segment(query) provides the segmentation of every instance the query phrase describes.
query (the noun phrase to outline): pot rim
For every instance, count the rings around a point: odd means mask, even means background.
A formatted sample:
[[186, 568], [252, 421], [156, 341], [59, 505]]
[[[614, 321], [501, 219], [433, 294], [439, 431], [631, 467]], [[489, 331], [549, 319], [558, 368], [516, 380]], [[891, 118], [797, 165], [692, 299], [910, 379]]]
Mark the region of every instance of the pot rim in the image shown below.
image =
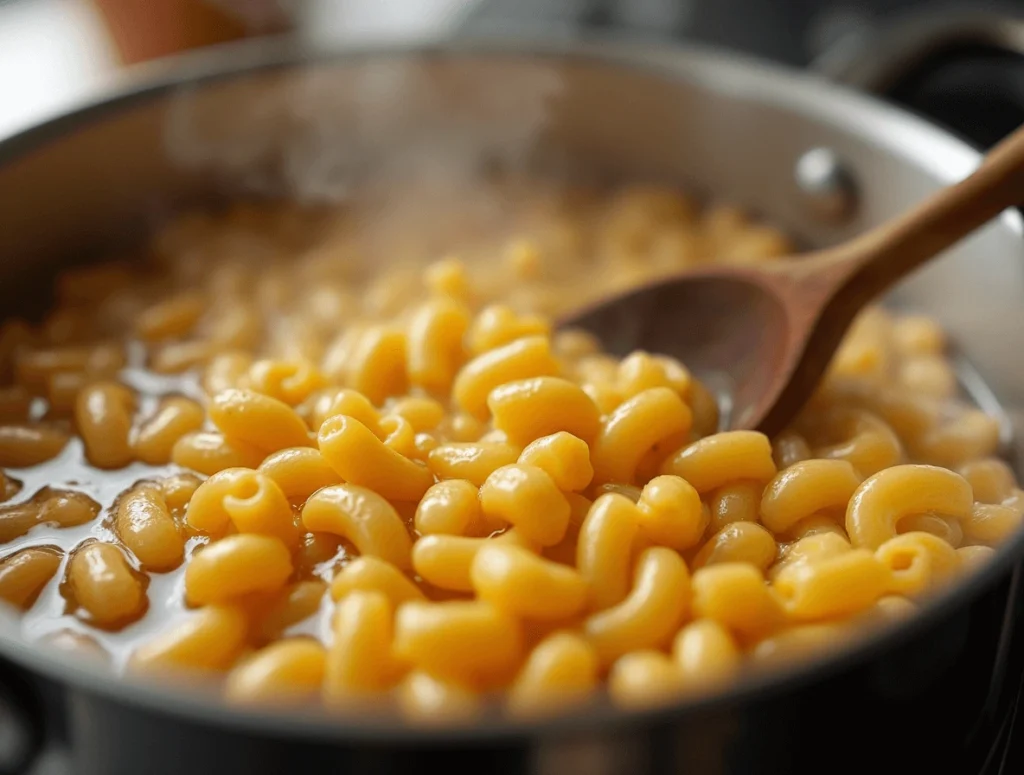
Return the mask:
[[[619, 34], [553, 35], [531, 30], [512, 33], [421, 37], [330, 46], [282, 38], [229, 43], [130, 68], [107, 85], [90, 91], [74, 104], [0, 139], [0, 167], [92, 121], [188, 86], [197, 86], [262, 72], [335, 62], [356, 62], [372, 57], [411, 57], [526, 56], [563, 61], [567, 59], [628, 68], [656, 77], [689, 81], [711, 91], [811, 117], [887, 149], [948, 184], [968, 175], [979, 163], [981, 154], [949, 133], [906, 112], [813, 75], [749, 57], [698, 46], [633, 41]], [[1024, 556], [1024, 530], [1013, 539], [1000, 546], [986, 568], [928, 601], [911, 621], [870, 635], [833, 655], [746, 677], [727, 690], [642, 711], [623, 711], [603, 702], [549, 719], [526, 721], [496, 719], [467, 725], [436, 728], [412, 726], [393, 717], [334, 717], [323, 711], [235, 709], [208, 692], [111, 675], [110, 670], [27, 642], [20, 633], [17, 616], [0, 609], [0, 654], [53, 680], [135, 707], [275, 737], [383, 744], [444, 745], [506, 741], [532, 736], [542, 738], [612, 725], [622, 728], [671, 721], [707, 711], [721, 712], [743, 703], [766, 700], [861, 665], [886, 650], [896, 648], [1012, 573], [1017, 584], [1016, 570]], [[1001, 224], [1018, 235], [1024, 234], [1024, 219], [1014, 210], [1000, 216]]]

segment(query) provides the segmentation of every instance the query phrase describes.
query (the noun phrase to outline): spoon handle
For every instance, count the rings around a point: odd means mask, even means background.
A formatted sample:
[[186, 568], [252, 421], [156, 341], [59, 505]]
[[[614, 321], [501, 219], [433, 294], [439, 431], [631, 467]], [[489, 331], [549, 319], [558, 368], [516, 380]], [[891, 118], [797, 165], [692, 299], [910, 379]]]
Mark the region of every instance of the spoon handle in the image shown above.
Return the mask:
[[845, 301], [854, 306], [860, 306], [888, 288], [899, 279], [986, 223], [1007, 208], [1024, 202], [1024, 124], [990, 151], [976, 170], [961, 182], [941, 190], [911, 210], [834, 249], [827, 249], [806, 264], [806, 278], [822, 289], [841, 290]]

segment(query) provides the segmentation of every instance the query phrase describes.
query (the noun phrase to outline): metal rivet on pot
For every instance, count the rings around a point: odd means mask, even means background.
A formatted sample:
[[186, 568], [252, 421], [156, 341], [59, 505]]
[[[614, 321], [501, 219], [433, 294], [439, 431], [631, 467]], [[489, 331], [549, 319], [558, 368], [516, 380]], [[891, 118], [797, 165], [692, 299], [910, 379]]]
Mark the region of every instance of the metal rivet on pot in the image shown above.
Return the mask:
[[807, 151], [798, 160], [795, 167], [795, 181], [805, 203], [818, 217], [834, 221], [848, 218], [853, 214], [856, 203], [856, 188], [853, 178], [834, 151], [828, 148], [818, 147]]

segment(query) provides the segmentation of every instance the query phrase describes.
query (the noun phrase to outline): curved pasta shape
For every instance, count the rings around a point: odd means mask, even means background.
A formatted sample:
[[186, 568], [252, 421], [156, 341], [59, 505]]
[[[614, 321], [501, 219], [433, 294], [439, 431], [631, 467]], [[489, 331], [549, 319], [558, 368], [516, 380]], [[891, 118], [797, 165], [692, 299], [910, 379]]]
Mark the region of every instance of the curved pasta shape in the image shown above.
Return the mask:
[[477, 601], [407, 602], [399, 607], [395, 619], [394, 653], [400, 658], [438, 677], [475, 688], [486, 687], [507, 678], [520, 663], [523, 650], [523, 635], [517, 620], [488, 603]]
[[431, 486], [420, 501], [417, 507], [414, 520], [416, 530], [423, 536], [435, 534], [466, 535], [481, 522], [481, 514], [477, 487], [467, 480], [453, 479], [439, 482]]
[[181, 437], [188, 433], [199, 430], [204, 424], [205, 414], [201, 406], [194, 401], [183, 397], [170, 397], [161, 402], [156, 414], [140, 427], [133, 442], [133, 448], [138, 459], [151, 465], [161, 465], [170, 462], [174, 446]]
[[493, 304], [484, 308], [472, 321], [466, 339], [470, 350], [475, 356], [504, 346], [520, 339], [535, 336], [547, 337], [551, 332], [549, 323], [542, 318], [532, 315], [519, 315], [506, 305]]
[[307, 426], [295, 411], [282, 401], [250, 390], [229, 389], [212, 396], [208, 410], [210, 419], [229, 441], [236, 442], [270, 453], [289, 447], [310, 446], [311, 440]]
[[365, 703], [368, 698], [394, 686], [402, 677], [405, 668], [391, 656], [392, 646], [395, 641], [391, 605], [382, 592], [358, 590], [351, 593], [339, 602], [332, 626], [333, 640], [327, 651], [323, 684], [325, 702], [329, 705], [344, 706], [356, 699]]
[[534, 716], [563, 711], [586, 700], [596, 688], [598, 680], [599, 662], [593, 647], [583, 638], [576, 634], [567, 632], [556, 632], [543, 640], [532, 649], [523, 666], [509, 690], [508, 707], [512, 714], [518, 716]]
[[592, 610], [601, 610], [616, 605], [626, 598], [629, 591], [633, 544], [639, 532], [639, 516], [634, 504], [622, 495], [608, 493], [595, 500], [582, 524], [577, 545], [577, 567], [587, 581], [590, 592], [590, 606]]
[[512, 443], [524, 446], [537, 439], [563, 431], [590, 443], [595, 438], [600, 428], [600, 414], [597, 406], [580, 386], [564, 378], [544, 376], [502, 384], [488, 394], [487, 404], [493, 416], [494, 427], [504, 432]]
[[949, 470], [926, 465], [901, 465], [878, 472], [863, 482], [851, 498], [846, 512], [846, 529], [854, 546], [876, 549], [897, 534], [896, 526], [900, 519], [912, 514], [934, 512], [961, 520], [970, 516], [973, 505], [973, 494], [970, 486], [964, 478]]
[[202, 608], [171, 628], [140, 646], [133, 653], [128, 664], [131, 671], [148, 673], [189, 670], [223, 670], [233, 663], [244, 647], [248, 633], [249, 623], [245, 613], [240, 607], [215, 605]]
[[818, 512], [845, 508], [862, 480], [852, 464], [844, 460], [806, 460], [795, 464], [780, 472], [766, 487], [762, 497], [760, 511], [763, 524], [775, 533], [784, 533], [792, 529], [794, 525]]
[[326, 419], [319, 431], [319, 451], [344, 481], [373, 490], [385, 498], [401, 501], [418, 501], [434, 482], [433, 476], [427, 468], [403, 456], [388, 447], [364, 425], [351, 417], [340, 415]]
[[889, 572], [887, 591], [897, 594], [911, 596], [922, 593], [943, 585], [955, 577], [959, 571], [961, 558], [956, 549], [940, 538], [925, 532], [908, 532], [889, 539], [875, 551], [875, 557]]
[[478, 487], [482, 486], [488, 477], [498, 469], [516, 462], [522, 450], [508, 444], [494, 442], [456, 443], [448, 442], [437, 446], [428, 454], [428, 468], [438, 479], [464, 479]]
[[442, 535], [425, 536], [415, 543], [412, 554], [412, 563], [416, 573], [431, 584], [442, 589], [466, 592], [472, 591], [474, 587], [471, 571], [478, 552], [491, 544], [509, 545], [533, 552], [537, 549], [523, 538], [521, 533], [513, 528], [495, 538]]
[[292, 406], [296, 406], [325, 385], [325, 378], [314, 364], [307, 360], [285, 360], [263, 359], [253, 363], [248, 370], [247, 386], [251, 389]]
[[740, 668], [741, 652], [729, 631], [716, 621], [708, 619], [699, 619], [684, 626], [675, 637], [672, 646], [672, 656], [687, 692], [704, 691], [721, 685], [734, 677]]
[[788, 615], [797, 620], [812, 620], [847, 616], [866, 609], [889, 590], [890, 576], [888, 568], [877, 560], [873, 553], [864, 549], [853, 549], [825, 559], [820, 558], [790, 565], [778, 573], [773, 581], [773, 588], [779, 596]]
[[441, 298], [428, 301], [413, 314], [408, 326], [407, 367], [410, 383], [433, 393], [441, 393], [448, 390], [465, 357], [463, 339], [470, 322], [469, 310], [464, 305], [450, 299]]
[[475, 553], [470, 572], [470, 579], [479, 599], [489, 602], [502, 610], [523, 618], [547, 620], [564, 620], [581, 612], [587, 603], [587, 583], [578, 571], [540, 557], [523, 548], [504, 543], [489, 541]]
[[527, 336], [481, 354], [465, 365], [456, 376], [452, 389], [452, 396], [456, 404], [469, 414], [482, 421], [487, 419], [489, 414], [487, 400], [492, 391], [502, 385], [519, 380], [544, 376], [557, 376], [559, 369], [558, 364], [551, 352], [549, 339], [545, 336]]
[[594, 472], [590, 459], [590, 449], [583, 440], [566, 432], [562, 431], [551, 435], [538, 438], [527, 446], [517, 460], [518, 464], [534, 466], [546, 472], [562, 492], [576, 492], [585, 489], [591, 482]]
[[676, 392], [668, 388], [653, 388], [642, 392], [620, 405], [604, 421], [592, 448], [595, 481], [600, 483], [612, 481], [633, 484], [637, 469], [644, 455], [661, 442], [686, 434], [692, 425], [692, 413]]
[[654, 544], [667, 546], [678, 551], [689, 549], [698, 543], [709, 523], [709, 513], [702, 505], [699, 494], [690, 484], [680, 477], [663, 475], [650, 480], [643, 489], [637, 502], [639, 528], [642, 535]]
[[308, 499], [302, 510], [302, 522], [307, 530], [332, 533], [351, 541], [361, 554], [380, 558], [403, 570], [411, 568], [411, 556], [412, 542], [403, 520], [387, 500], [372, 490], [350, 484], [324, 487]]
[[231, 704], [250, 705], [271, 704], [276, 705], [305, 703], [319, 695], [324, 679], [326, 664], [326, 651], [323, 645], [311, 638], [290, 638], [273, 643], [263, 648], [232, 670], [227, 676], [224, 689], [225, 699]]
[[784, 618], [784, 613], [778, 600], [766, 586], [763, 574], [756, 568], [746, 563], [720, 563], [695, 570], [692, 579], [693, 598], [692, 603], [694, 617], [713, 620], [729, 630], [749, 637], [761, 635], [774, 629]]
[[820, 421], [827, 434], [842, 441], [813, 449], [815, 457], [844, 460], [848, 461], [865, 477], [900, 463], [904, 457], [901, 443], [893, 429], [882, 419], [868, 411], [838, 408], [827, 413]]
[[584, 623], [584, 633], [594, 647], [602, 663], [606, 664], [631, 651], [662, 647], [678, 629], [689, 609], [690, 578], [685, 564], [675, 551], [661, 547], [643, 550], [638, 558], [633, 587], [626, 599], [613, 607], [592, 615]]
[[380, 592], [386, 596], [393, 608], [411, 600], [425, 600], [423, 593], [415, 583], [395, 566], [384, 560], [370, 556], [356, 558], [335, 575], [330, 586], [330, 592], [333, 599], [339, 601], [354, 591], [373, 591]]
[[241, 533], [254, 533], [276, 537], [289, 546], [294, 546], [300, 537], [290, 504], [279, 486], [267, 476], [247, 468], [232, 468], [214, 474], [197, 488], [189, 501], [185, 516], [186, 523], [195, 529], [216, 537], [224, 535], [230, 523]]
[[397, 695], [399, 707], [404, 717], [414, 724], [430, 726], [441, 726], [461, 721], [469, 721], [477, 719], [481, 711], [481, 701], [477, 693], [454, 682], [441, 680], [423, 671], [413, 670], [407, 675], [398, 688]]
[[75, 423], [85, 446], [86, 456], [91, 464], [102, 469], [117, 469], [128, 465], [135, 457], [130, 440], [135, 404], [135, 394], [126, 387], [116, 382], [97, 382], [79, 391], [75, 407]]
[[46, 546], [23, 549], [0, 560], [0, 599], [21, 610], [29, 610], [43, 589], [56, 574], [63, 560], [64, 552], [56, 548]]
[[765, 435], [754, 431], [728, 431], [701, 439], [681, 449], [664, 463], [661, 473], [679, 476], [687, 481], [702, 495], [728, 484], [742, 480], [766, 482], [776, 475], [776, 470], [770, 442]]
[[185, 571], [185, 590], [188, 601], [194, 605], [201, 605], [225, 603], [251, 593], [275, 591], [283, 587], [293, 572], [290, 552], [285, 544], [273, 537], [253, 534], [237, 534], [220, 539], [205, 547], [192, 557]]
[[542, 546], [551, 546], [561, 541], [567, 530], [571, 508], [568, 501], [552, 479], [542, 470], [533, 466], [515, 464], [498, 469], [487, 478], [480, 490], [481, 509], [486, 516], [513, 525], [524, 539]]
[[287, 499], [293, 503], [302, 503], [315, 492], [323, 487], [341, 483], [341, 478], [318, 450], [310, 447], [295, 447], [281, 450], [270, 455], [259, 465], [258, 472], [275, 482]]
[[163, 492], [154, 484], [145, 484], [137, 486], [121, 496], [117, 503], [114, 525], [120, 539], [146, 569], [157, 571], [171, 570], [182, 562], [184, 555], [184, 540], [170, 512]]
[[692, 564], [694, 569], [717, 563], [730, 562], [746, 562], [764, 571], [775, 561], [778, 551], [775, 539], [767, 530], [754, 522], [735, 522], [726, 526], [709, 538], [694, 558]]
[[661, 705], [678, 699], [685, 689], [684, 681], [675, 663], [661, 651], [649, 649], [627, 652], [612, 665], [608, 678], [609, 692], [614, 703], [625, 709], [642, 709]]

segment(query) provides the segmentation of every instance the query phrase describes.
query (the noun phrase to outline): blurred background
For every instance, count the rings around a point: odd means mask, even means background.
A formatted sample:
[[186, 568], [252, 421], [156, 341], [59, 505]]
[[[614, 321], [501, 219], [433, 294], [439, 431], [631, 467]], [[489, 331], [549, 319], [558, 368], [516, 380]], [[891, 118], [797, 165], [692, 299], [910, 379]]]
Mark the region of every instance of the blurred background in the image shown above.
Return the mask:
[[[371, 37], [414, 35], [470, 27], [495, 29], [536, 24], [568, 30], [599, 28], [660, 39], [675, 38], [713, 44], [802, 67], [885, 42], [897, 29], [902, 36], [929, 29], [944, 18], [940, 38], [958, 37], [961, 48], [973, 46], [969, 64], [947, 62], [936, 68], [940, 84], [913, 84], [918, 91], [941, 91], [942, 101], [971, 100], [967, 105], [957, 102], [956, 114], [1007, 109], [1023, 88], [1019, 62], [1024, 36], [1017, 29], [1007, 33], [1006, 21], [1024, 18], [1024, 0], [708, 0], [0, 0], [0, 137], [66, 105], [125, 66], [240, 37], [286, 33], [321, 43]], [[1011, 67], [1003, 55], [1007, 48], [1015, 49]], [[978, 56], [978, 45], [988, 46], [985, 56]], [[977, 29], [984, 17], [985, 30]]]

